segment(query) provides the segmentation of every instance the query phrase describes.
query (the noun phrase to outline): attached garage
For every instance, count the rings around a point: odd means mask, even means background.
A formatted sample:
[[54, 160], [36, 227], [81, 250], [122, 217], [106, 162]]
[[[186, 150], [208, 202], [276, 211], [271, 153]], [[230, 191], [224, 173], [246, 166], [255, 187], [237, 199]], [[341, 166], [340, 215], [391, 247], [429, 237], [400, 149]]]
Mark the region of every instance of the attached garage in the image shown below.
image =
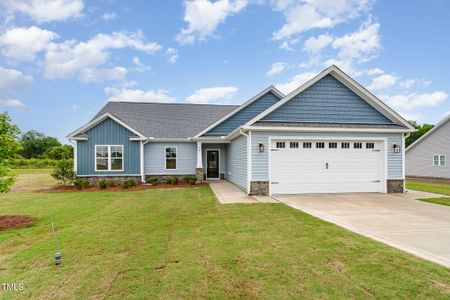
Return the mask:
[[270, 189], [271, 194], [327, 193], [364, 192], [386, 192], [386, 159], [385, 140], [355, 140], [305, 139], [270, 139], [269, 175]]

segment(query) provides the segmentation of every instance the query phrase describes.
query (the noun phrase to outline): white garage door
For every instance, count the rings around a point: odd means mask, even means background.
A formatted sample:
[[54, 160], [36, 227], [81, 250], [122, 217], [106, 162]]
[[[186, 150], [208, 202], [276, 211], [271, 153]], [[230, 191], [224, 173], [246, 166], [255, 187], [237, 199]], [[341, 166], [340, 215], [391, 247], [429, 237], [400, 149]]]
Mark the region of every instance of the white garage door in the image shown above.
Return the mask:
[[272, 194], [322, 193], [363, 192], [384, 192], [385, 188], [384, 169], [384, 143], [380, 141], [337, 141], [329, 140], [325, 141], [305, 140], [272, 140], [270, 158], [270, 186]]

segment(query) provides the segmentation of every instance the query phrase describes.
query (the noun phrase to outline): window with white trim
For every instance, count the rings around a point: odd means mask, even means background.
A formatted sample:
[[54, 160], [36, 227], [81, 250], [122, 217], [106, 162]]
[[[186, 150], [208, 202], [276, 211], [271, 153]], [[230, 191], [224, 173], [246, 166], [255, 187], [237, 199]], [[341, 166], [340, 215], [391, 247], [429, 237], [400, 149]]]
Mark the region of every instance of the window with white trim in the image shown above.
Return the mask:
[[123, 171], [123, 145], [95, 145], [95, 171]]
[[165, 166], [166, 170], [176, 170], [177, 168], [177, 148], [175, 147], [165, 147]]
[[433, 165], [436, 166], [444, 166], [446, 162], [446, 158], [445, 155], [434, 155], [433, 160]]
[[309, 149], [312, 148], [312, 143], [310, 142], [303, 142], [303, 148]]
[[342, 142], [341, 144], [341, 148], [344, 149], [349, 149], [350, 147], [350, 143], [348, 142]]
[[355, 142], [354, 145], [354, 149], [362, 149], [362, 143], [360, 142]]
[[316, 148], [321, 149], [325, 148], [325, 143], [323, 142], [317, 142], [316, 144]]
[[276, 148], [285, 148], [285, 142], [276, 142]]
[[290, 142], [290, 148], [299, 148], [299, 143], [297, 142]]

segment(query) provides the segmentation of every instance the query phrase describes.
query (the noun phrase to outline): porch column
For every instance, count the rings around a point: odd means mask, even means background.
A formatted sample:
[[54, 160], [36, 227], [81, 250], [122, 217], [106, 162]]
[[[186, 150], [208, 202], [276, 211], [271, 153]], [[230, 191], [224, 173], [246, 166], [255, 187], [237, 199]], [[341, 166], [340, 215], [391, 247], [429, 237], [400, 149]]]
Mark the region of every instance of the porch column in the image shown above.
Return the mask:
[[196, 171], [196, 175], [198, 182], [202, 182], [203, 181], [204, 173], [203, 167], [202, 152], [202, 142], [197, 141], [197, 156]]

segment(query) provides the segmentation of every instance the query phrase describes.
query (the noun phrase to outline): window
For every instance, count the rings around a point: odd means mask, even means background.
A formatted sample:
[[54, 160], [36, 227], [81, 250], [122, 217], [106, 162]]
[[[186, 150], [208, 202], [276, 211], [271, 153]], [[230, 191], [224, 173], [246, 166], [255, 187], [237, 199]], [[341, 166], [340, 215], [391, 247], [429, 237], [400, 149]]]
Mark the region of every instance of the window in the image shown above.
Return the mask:
[[303, 142], [303, 148], [308, 148], [306, 149], [312, 148], [312, 143], [310, 142]]
[[316, 144], [316, 148], [323, 149], [321, 148], [325, 148], [325, 143], [323, 142], [317, 142]]
[[342, 142], [341, 144], [341, 148], [344, 149], [349, 149], [350, 147], [350, 143], [348, 142]]
[[290, 148], [299, 148], [299, 143], [297, 142], [290, 142]]
[[358, 142], [354, 143], [354, 149], [362, 149], [362, 143], [361, 142]]
[[276, 148], [285, 148], [285, 142], [276, 142]]
[[166, 163], [165, 161], [166, 169], [167, 170], [173, 170], [177, 169], [177, 162], [176, 158], [177, 154], [177, 148], [175, 147], [165, 147], [165, 157]]
[[95, 158], [96, 160], [95, 171], [123, 171], [123, 145], [95, 145]]
[[332, 149], [336, 149], [337, 147], [337, 142], [330, 142], [329, 144], [329, 148]]
[[374, 149], [374, 143], [372, 142], [368, 142], [370, 143], [366, 143], [366, 149]]
[[446, 159], [445, 155], [435, 155], [433, 158], [433, 165], [436, 166], [443, 166], [445, 165], [445, 161]]

